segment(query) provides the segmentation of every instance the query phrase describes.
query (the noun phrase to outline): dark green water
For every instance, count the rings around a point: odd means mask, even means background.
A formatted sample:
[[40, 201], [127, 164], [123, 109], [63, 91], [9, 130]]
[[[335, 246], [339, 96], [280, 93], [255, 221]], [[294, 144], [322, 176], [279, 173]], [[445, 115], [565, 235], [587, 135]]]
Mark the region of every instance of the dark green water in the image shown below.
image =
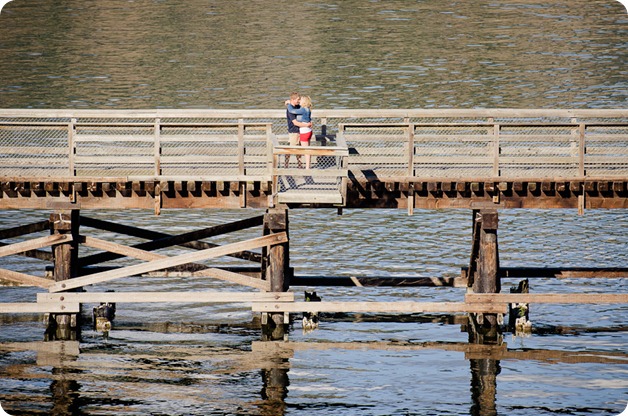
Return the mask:
[[626, 10], [616, 0], [504, 1], [378, 1], [346, 0], [334, 3], [308, 2], [291, 4], [271, 1], [150, 1], [146, 0], [70, 1], [13, 0], [3, 8], [0, 18], [0, 106], [23, 108], [271, 108], [280, 107], [289, 91], [298, 90], [311, 96], [317, 108], [492, 108], [615, 108], [627, 105], [626, 42], [628, 31]]

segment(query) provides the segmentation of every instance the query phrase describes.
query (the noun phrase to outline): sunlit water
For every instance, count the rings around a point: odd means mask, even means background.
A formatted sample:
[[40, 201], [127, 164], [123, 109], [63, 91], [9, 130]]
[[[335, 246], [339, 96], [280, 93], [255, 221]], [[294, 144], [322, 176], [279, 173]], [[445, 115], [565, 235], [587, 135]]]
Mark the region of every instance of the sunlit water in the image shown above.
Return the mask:
[[[486, 107], [564, 108], [626, 108], [628, 94], [626, 66], [628, 14], [618, 1], [565, 0], [552, 2], [352, 1], [284, 5], [280, 2], [126, 1], [13, 1], [4, 6], [0, 18], [0, 108], [278, 108], [293, 88], [311, 95], [317, 108], [463, 108]], [[39, 318], [27, 316], [0, 316], [0, 403], [10, 414], [299, 415], [617, 415], [628, 403], [628, 373], [625, 305], [532, 305], [531, 318], [536, 333], [528, 338], [503, 334], [511, 357], [479, 356], [459, 350], [469, 341], [459, 318], [438, 315], [420, 316], [323, 315], [320, 329], [305, 335], [297, 315], [289, 335], [294, 351], [280, 354], [265, 353], [253, 315], [245, 305], [118, 304], [114, 330], [106, 337], [85, 325], [78, 355], [42, 352], [43, 331]], [[412, 217], [400, 210], [347, 210], [339, 217], [335, 210], [294, 210], [290, 212], [290, 259], [297, 275], [454, 277], [468, 264], [471, 241], [471, 214], [468, 210], [416, 211]], [[499, 245], [501, 266], [628, 267], [628, 216], [625, 211], [588, 211], [581, 217], [574, 211], [509, 210], [500, 212]], [[150, 212], [81, 212], [90, 216], [175, 234], [260, 214], [258, 210], [165, 211], [157, 218]], [[315, 289], [324, 300], [379, 300], [462, 301], [463, 288], [294, 288], [297, 298], [307, 289]], [[531, 279], [532, 293], [625, 293], [626, 279]], [[129, 278], [115, 284], [115, 290], [229, 290], [231, 286], [204, 278]], [[0, 229], [48, 218], [49, 212], [7, 211], [0, 214]], [[46, 264], [12, 255], [2, 259], [1, 267], [42, 276]], [[0, 287], [1, 302], [32, 302], [37, 289]], [[126, 244], [140, 241], [83, 227], [82, 233]], [[258, 228], [209, 241], [223, 243], [262, 235]], [[518, 282], [512, 279], [503, 281], [504, 291]], [[171, 256], [184, 250], [162, 250]]]

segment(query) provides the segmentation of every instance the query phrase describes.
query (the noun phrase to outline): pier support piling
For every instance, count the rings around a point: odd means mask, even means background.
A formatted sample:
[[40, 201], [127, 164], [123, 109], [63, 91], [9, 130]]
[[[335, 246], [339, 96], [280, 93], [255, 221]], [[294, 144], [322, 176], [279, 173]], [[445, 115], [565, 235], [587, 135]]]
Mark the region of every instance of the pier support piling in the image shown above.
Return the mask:
[[[270, 284], [271, 292], [284, 292], [288, 290], [290, 286], [289, 247], [289, 242], [275, 245], [263, 250], [262, 273]], [[279, 340], [284, 338], [286, 334], [286, 326], [284, 312], [279, 313], [268, 313], [267, 317], [262, 319], [262, 339], [267, 340]], [[263, 234], [266, 235], [282, 232], [288, 233], [288, 213], [287, 209], [268, 209], [264, 217]]]
[[[501, 287], [499, 272], [499, 261], [497, 231], [498, 225], [498, 211], [488, 210], [481, 211], [474, 211], [473, 246], [471, 259], [468, 291], [472, 293], [500, 293]], [[497, 314], [470, 314], [471, 322], [470, 329], [476, 336], [489, 340], [497, 340], [499, 336], [499, 320]]]
[[[50, 215], [50, 226], [51, 234], [72, 234], [73, 238], [72, 241], [54, 245], [52, 246], [53, 260], [53, 277], [56, 283], [76, 277], [78, 273], [79, 222], [80, 214], [79, 210], [62, 211], [56, 211]], [[79, 327], [79, 314], [54, 313], [48, 315], [48, 327], [46, 331], [47, 338], [51, 340], [69, 340], [76, 339], [76, 332]]]

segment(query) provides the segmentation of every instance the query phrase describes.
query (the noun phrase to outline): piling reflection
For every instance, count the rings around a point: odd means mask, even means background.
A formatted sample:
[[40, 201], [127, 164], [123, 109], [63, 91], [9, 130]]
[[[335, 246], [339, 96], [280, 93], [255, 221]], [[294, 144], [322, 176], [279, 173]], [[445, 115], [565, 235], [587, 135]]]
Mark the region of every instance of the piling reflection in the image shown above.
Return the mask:
[[276, 360], [277, 368], [262, 369], [261, 373], [263, 384], [261, 395], [262, 401], [259, 406], [261, 415], [268, 416], [280, 416], [285, 414], [286, 408], [285, 400], [288, 395], [288, 388], [289, 384], [288, 369], [286, 366], [290, 361], [286, 358]]
[[[510, 348], [504, 341], [489, 342], [470, 332], [468, 342], [428, 341], [421, 342], [400, 340], [347, 342], [303, 341], [247, 341], [239, 343], [238, 338], [212, 328], [192, 331], [171, 332], [172, 326], [166, 326], [163, 333], [153, 332], [128, 331], [127, 337], [142, 337], [143, 341], [125, 341], [113, 330], [113, 341], [96, 337], [82, 341], [20, 342], [0, 343], [0, 375], [8, 387], [0, 395], [0, 401], [9, 414], [42, 413], [58, 415], [73, 414], [99, 414], [112, 411], [146, 413], [156, 412], [155, 406], [165, 406], [163, 411], [175, 414], [232, 414], [283, 415], [303, 400], [312, 400], [315, 405], [322, 405], [328, 396], [336, 398], [340, 405], [350, 406], [352, 399], [331, 395], [329, 388], [338, 385], [342, 391], [353, 387], [360, 392], [360, 380], [352, 379], [358, 372], [374, 383], [377, 378], [370, 379], [378, 370], [352, 363], [349, 378], [342, 371], [348, 371], [335, 361], [333, 366], [341, 371], [318, 368], [329, 357], [350, 357], [354, 356], [399, 359], [402, 366], [416, 365], [415, 358], [420, 357], [427, 362], [440, 351], [444, 357], [458, 356], [469, 362], [468, 370], [454, 369], [469, 375], [470, 396], [465, 401], [470, 416], [499, 415], [498, 391], [503, 361], [531, 360], [543, 363], [577, 363], [624, 364], [628, 361], [628, 352], [610, 351]], [[303, 373], [314, 373], [322, 382], [312, 382]], [[443, 360], [445, 367], [437, 371], [454, 371], [450, 364]], [[411, 372], [417, 376], [423, 371], [417, 368]], [[427, 400], [440, 400], [436, 396]], [[33, 351], [37, 356], [31, 361]]]

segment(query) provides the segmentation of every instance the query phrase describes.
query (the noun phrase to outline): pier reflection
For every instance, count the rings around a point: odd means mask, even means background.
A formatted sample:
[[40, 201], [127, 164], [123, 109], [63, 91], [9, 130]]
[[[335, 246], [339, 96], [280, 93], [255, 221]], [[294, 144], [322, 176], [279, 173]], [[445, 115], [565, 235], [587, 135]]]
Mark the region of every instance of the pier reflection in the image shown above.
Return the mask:
[[[242, 343], [237, 337], [218, 343], [207, 340], [217, 335], [210, 327], [199, 333], [166, 333], [127, 331], [127, 340], [113, 339], [90, 339], [86, 341], [0, 342], [0, 376], [7, 384], [0, 397], [3, 408], [10, 414], [99, 414], [104, 411], [151, 413], [158, 405], [170, 414], [201, 414], [209, 410], [231, 414], [284, 415], [302, 400], [313, 398], [316, 406], [324, 405], [327, 397], [336, 397], [324, 391], [315, 391], [322, 385], [314, 382], [304, 385], [303, 373], [319, 371], [308, 362], [310, 358], [360, 354], [381, 357], [398, 357], [404, 367], [412, 368], [414, 358], [440, 354], [448, 359], [460, 352], [469, 364], [469, 415], [495, 415], [499, 413], [496, 399], [503, 361], [528, 360], [549, 363], [580, 363], [625, 364], [628, 360], [628, 353], [613, 351], [569, 350], [509, 348], [505, 342], [482, 343], [472, 336], [469, 342], [422, 341], [384, 341], [334, 342], [314, 341], [255, 341]], [[336, 374], [333, 369], [325, 369], [329, 388], [334, 387], [336, 380], [331, 380]], [[420, 367], [410, 372], [418, 379], [426, 376]], [[346, 374], [338, 383], [343, 389], [347, 381]], [[126, 341], [139, 336], [146, 339]], [[324, 358], [312, 364], [320, 366]]]

